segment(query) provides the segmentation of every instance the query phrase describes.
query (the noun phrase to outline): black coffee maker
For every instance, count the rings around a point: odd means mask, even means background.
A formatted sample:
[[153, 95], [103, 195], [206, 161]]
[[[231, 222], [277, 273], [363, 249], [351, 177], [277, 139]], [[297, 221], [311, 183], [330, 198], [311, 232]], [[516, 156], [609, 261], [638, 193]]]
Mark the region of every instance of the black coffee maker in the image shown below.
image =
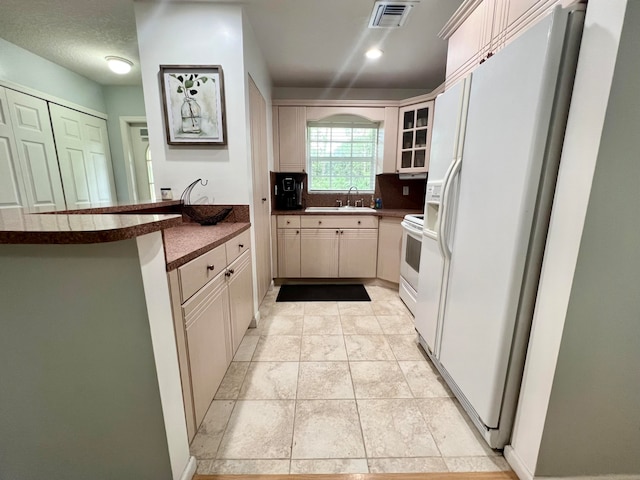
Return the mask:
[[292, 175], [284, 175], [278, 174], [276, 178], [275, 192], [276, 200], [276, 208], [280, 210], [293, 210], [302, 208], [302, 196], [303, 180]]

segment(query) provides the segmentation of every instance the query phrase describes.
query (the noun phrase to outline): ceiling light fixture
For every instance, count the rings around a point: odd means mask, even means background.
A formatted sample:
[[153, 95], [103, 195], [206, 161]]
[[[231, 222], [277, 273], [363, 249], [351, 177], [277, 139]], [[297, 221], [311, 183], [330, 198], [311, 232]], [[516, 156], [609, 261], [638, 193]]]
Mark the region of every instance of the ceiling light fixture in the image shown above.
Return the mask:
[[122, 75], [129, 73], [132, 67], [133, 63], [126, 59], [120, 57], [112, 56], [105, 57], [109, 67], [114, 73]]
[[380, 49], [376, 48], [371, 48], [366, 52], [365, 56], [370, 59], [377, 59], [381, 57], [383, 52]]

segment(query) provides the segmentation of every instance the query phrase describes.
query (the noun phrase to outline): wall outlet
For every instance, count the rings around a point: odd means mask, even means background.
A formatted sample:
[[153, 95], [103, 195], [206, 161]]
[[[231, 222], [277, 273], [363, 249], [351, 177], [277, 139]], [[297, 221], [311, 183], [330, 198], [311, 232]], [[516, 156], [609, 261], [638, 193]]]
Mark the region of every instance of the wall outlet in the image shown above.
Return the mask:
[[403, 186], [403, 196], [409, 195], [409, 186]]

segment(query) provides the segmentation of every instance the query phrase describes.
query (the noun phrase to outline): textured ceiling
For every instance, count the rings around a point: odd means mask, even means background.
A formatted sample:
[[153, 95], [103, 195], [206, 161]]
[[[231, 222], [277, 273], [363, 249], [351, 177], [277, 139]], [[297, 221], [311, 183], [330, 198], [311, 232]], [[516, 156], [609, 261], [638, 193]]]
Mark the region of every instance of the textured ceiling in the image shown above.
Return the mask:
[[[400, 29], [368, 29], [367, 25], [374, 0], [227, 0], [227, 3], [246, 4], [246, 11], [267, 62], [275, 86], [317, 87], [404, 88], [432, 88], [443, 82], [446, 57], [446, 43], [437, 37], [437, 33], [463, 0], [422, 0], [414, 9], [406, 25]], [[135, 85], [141, 82], [133, 6], [132, 0], [2, 0], [0, 11], [0, 36], [6, 40], [104, 85]], [[109, 72], [104, 59], [107, 55], [121, 56], [134, 61], [132, 74], [121, 76]], [[386, 53], [375, 63], [364, 58], [363, 52], [375, 44]]]
[[[0, 0], [0, 37], [79, 74], [104, 85], [140, 85], [141, 80], [133, 2], [129, 0]], [[104, 59], [108, 54], [123, 57], [135, 62], [131, 73], [123, 76], [112, 73], [108, 68]]]

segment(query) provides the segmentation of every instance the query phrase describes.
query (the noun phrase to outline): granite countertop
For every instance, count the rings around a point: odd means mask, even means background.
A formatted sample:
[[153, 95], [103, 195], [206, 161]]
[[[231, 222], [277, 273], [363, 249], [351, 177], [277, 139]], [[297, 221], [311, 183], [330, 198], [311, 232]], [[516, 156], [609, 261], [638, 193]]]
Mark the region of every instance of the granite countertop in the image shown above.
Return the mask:
[[297, 210], [272, 210], [271, 214], [274, 215], [355, 215], [353, 214], [362, 215], [374, 215], [380, 217], [391, 217], [402, 218], [408, 214], [421, 214], [424, 212], [418, 209], [386, 209], [379, 209], [374, 212], [366, 211], [358, 212], [360, 211], [323, 212], [307, 212], [303, 209]]
[[250, 228], [250, 223], [245, 222], [227, 223], [223, 222], [213, 226], [202, 226], [192, 223], [184, 224], [163, 230], [167, 271], [173, 270], [185, 264], [195, 258], [218, 246], [223, 244], [240, 233]]
[[180, 215], [168, 214], [147, 214], [143, 215], [131, 214], [65, 214], [61, 213], [51, 214], [38, 214], [28, 213], [20, 209], [0, 210], [0, 243], [5, 244], [85, 244], [117, 241], [132, 238], [181, 224], [182, 219]]

